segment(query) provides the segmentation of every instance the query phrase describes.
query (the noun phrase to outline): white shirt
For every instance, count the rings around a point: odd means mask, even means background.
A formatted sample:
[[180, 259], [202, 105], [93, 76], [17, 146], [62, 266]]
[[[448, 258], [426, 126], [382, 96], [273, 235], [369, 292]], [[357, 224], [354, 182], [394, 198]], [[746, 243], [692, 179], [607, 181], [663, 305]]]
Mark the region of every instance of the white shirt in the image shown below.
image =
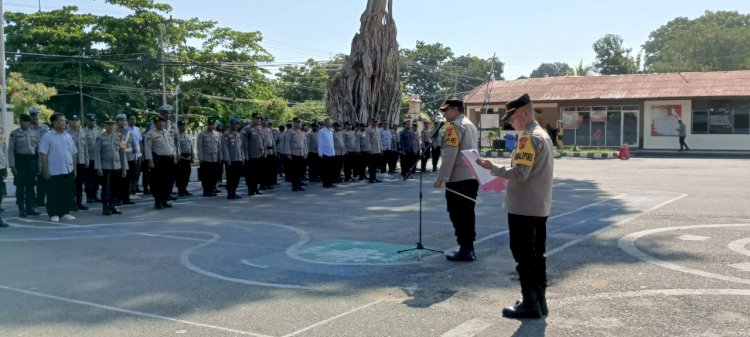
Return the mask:
[[126, 130], [130, 131], [131, 135], [133, 139], [133, 145], [134, 149], [133, 150], [137, 157], [141, 156], [140, 144], [143, 139], [141, 131], [139, 127], [135, 126], [126, 125], [125, 128]]
[[39, 146], [39, 152], [47, 155], [49, 173], [51, 176], [58, 175], [68, 174], [74, 171], [74, 164], [73, 157], [77, 152], [76, 146], [70, 134], [66, 132], [59, 132], [52, 130], [43, 136]]
[[333, 138], [333, 134], [331, 130], [326, 127], [322, 127], [318, 132], [318, 138], [317, 136], [318, 144], [318, 152], [319, 156], [331, 156], [329, 157], [335, 156], [334, 142]]

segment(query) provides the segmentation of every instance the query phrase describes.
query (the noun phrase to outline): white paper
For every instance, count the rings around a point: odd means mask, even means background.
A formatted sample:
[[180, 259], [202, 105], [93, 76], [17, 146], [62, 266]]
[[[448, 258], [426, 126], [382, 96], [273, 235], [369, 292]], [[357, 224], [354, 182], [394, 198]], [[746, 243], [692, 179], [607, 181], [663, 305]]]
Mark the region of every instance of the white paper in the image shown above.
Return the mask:
[[461, 152], [468, 160], [471, 165], [474, 172], [480, 184], [481, 185], [485, 185], [497, 177], [491, 175], [490, 171], [480, 166], [475, 161], [481, 157], [476, 149], [471, 149], [469, 150], [462, 150]]

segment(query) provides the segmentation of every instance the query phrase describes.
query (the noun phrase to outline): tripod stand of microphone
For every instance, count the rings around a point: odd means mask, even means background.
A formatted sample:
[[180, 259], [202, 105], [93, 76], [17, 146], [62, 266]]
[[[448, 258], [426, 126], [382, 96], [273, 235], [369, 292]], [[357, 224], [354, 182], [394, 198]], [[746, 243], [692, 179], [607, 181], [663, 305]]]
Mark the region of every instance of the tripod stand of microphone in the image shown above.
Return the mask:
[[[425, 250], [428, 251], [440, 253], [444, 253], [444, 251], [427, 248], [422, 244], [422, 214], [423, 192], [423, 176], [424, 172], [420, 170], [419, 179], [419, 217], [418, 228], [419, 230], [418, 241], [415, 248], [413, 248], [397, 251], [398, 254], [411, 251], [419, 251], [418, 260], [421, 260], [421, 251]], [[429, 149], [427, 149], [421, 153], [418, 160], [409, 168], [407, 173], [403, 176], [403, 182], [410, 178], [412, 173], [415, 169], [417, 164], [426, 157], [426, 154]], [[432, 135], [432, 141], [434, 142], [438, 134], [444, 123], [445, 122], [441, 122]]]

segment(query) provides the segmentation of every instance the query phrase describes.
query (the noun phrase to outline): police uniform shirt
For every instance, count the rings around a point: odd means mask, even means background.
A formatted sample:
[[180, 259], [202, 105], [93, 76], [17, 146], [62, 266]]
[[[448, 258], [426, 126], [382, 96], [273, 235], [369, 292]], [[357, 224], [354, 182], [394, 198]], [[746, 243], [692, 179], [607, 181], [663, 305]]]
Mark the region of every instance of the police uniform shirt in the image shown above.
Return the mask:
[[490, 171], [493, 175], [506, 178], [508, 182], [505, 205], [509, 213], [518, 215], [544, 217], [548, 216], [551, 210], [552, 186], [554, 163], [552, 148], [552, 141], [548, 134], [536, 121], [532, 121], [519, 137], [513, 155], [511, 167], [495, 167]]
[[35, 125], [30, 125], [30, 127], [29, 127], [32, 131], [37, 133], [37, 137], [40, 141], [40, 143], [44, 135], [50, 131], [50, 129], [47, 125], [43, 124], [39, 124]]
[[68, 129], [67, 131], [72, 137], [77, 148], [77, 153], [74, 159], [77, 164], [88, 165], [89, 161], [89, 157], [88, 144], [85, 132], [80, 128], [76, 130], [72, 129]]
[[377, 127], [368, 127], [365, 132], [367, 136], [370, 143], [370, 151], [374, 154], [378, 154], [382, 153], [382, 143], [380, 131]]
[[256, 159], [260, 158], [264, 156], [266, 151], [264, 140], [264, 136], [261, 130], [258, 126], [254, 126], [250, 125], [243, 129], [242, 133], [244, 137], [243, 140], [246, 142], [242, 144], [246, 146], [246, 158], [251, 159]]
[[359, 131], [357, 132], [357, 136], [359, 143], [359, 152], [364, 152], [371, 153], [372, 151], [372, 145], [369, 137], [366, 131]]
[[193, 145], [192, 136], [185, 132], [180, 132], [178, 135], [179, 146], [181, 158], [185, 159], [192, 160], [193, 156]]
[[476, 179], [468, 164], [461, 157], [461, 150], [467, 150], [476, 148], [478, 141], [478, 131], [474, 125], [465, 115], [461, 114], [451, 123], [447, 126], [445, 134], [445, 139], [442, 150], [443, 154], [443, 162], [438, 172], [438, 179], [445, 182], [454, 182], [472, 179]]
[[288, 155], [299, 156], [303, 157], [307, 155], [308, 151], [306, 144], [306, 138], [303, 131], [295, 129], [292, 129], [286, 132], [287, 134], [285, 142], [285, 148], [284, 153]]
[[144, 138], [144, 155], [146, 160], [154, 160], [153, 155], [162, 156], [175, 156], [175, 149], [174, 140], [171, 134], [168, 130], [164, 129], [160, 131], [155, 128], [148, 132]]
[[88, 158], [89, 162], [94, 160], [95, 152], [94, 148], [97, 139], [101, 133], [101, 131], [95, 128], [84, 128], [83, 131], [85, 133], [85, 137], [87, 144]]
[[213, 163], [222, 161], [222, 135], [220, 132], [213, 130], [205, 130], [199, 134], [197, 142], [197, 152], [199, 161], [209, 162]]
[[224, 134], [222, 138], [222, 160], [227, 162], [231, 162], [244, 161], [246, 157], [246, 153], [243, 147], [243, 136], [241, 132], [237, 131], [228, 130]]
[[274, 136], [273, 130], [270, 128], [262, 128], [262, 132], [265, 148], [265, 154], [268, 155], [274, 155], [275, 153], [276, 139]]
[[397, 131], [395, 130], [391, 130], [391, 151], [399, 151], [399, 135]]
[[39, 142], [38, 134], [30, 129], [23, 130], [22, 128], [19, 128], [11, 132], [9, 140], [8, 157], [9, 167], [15, 168], [15, 154], [26, 155], [36, 155]]
[[287, 135], [287, 130], [283, 131], [285, 132], [280, 133], [279, 138], [277, 141], [276, 146], [276, 150], [278, 154], [286, 155], [285, 154], [285, 146]]
[[307, 135], [307, 145], [310, 153], [318, 153], [318, 137], [316, 132], [309, 132]]
[[425, 128], [420, 132], [421, 139], [425, 146], [423, 147], [426, 149], [432, 140], [431, 138], [432, 134], [429, 129]]
[[96, 170], [128, 170], [128, 165], [125, 157], [124, 140], [122, 134], [118, 132], [114, 132], [110, 135], [103, 133], [98, 137], [95, 146], [94, 166]]
[[136, 161], [135, 141], [132, 132], [125, 128], [114, 131], [120, 135], [121, 140], [124, 144], [125, 160], [128, 161]]
[[334, 147], [335, 155], [337, 156], [341, 156], [345, 155], [347, 151], [344, 139], [344, 132], [342, 131], [338, 131], [333, 133], [334, 141]]
[[5, 169], [8, 167], [8, 163], [7, 154], [8, 153], [6, 143], [4, 137], [5, 136], [0, 136], [0, 169]]
[[342, 133], [342, 134], [346, 152], [351, 153], [358, 152], [356, 140], [354, 131], [348, 130], [340, 132]]

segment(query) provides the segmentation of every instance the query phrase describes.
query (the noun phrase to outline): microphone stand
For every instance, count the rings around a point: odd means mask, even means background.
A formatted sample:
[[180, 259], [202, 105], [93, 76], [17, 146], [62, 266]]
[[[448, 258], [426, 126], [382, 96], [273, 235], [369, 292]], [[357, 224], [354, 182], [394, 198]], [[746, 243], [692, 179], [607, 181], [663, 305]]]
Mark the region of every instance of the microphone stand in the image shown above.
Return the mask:
[[[422, 235], [423, 231], [422, 220], [423, 187], [423, 171], [420, 171], [419, 178], [419, 219], [418, 226], [419, 232], [418, 237], [418, 241], [415, 248], [412, 248], [398, 251], [397, 253], [402, 253], [416, 250], [420, 252], [417, 259], [421, 261], [421, 251], [424, 250], [440, 253], [444, 253], [444, 251], [427, 248], [425, 248], [422, 242]], [[422, 153], [419, 158], [411, 167], [402, 180], [405, 181], [410, 178], [412, 170], [415, 169], [416, 165], [425, 157], [425, 153]], [[433, 133], [431, 138], [433, 143], [436, 139], [440, 129], [443, 125], [442, 121], [438, 128]], [[429, 152], [429, 149], [425, 150]]]

